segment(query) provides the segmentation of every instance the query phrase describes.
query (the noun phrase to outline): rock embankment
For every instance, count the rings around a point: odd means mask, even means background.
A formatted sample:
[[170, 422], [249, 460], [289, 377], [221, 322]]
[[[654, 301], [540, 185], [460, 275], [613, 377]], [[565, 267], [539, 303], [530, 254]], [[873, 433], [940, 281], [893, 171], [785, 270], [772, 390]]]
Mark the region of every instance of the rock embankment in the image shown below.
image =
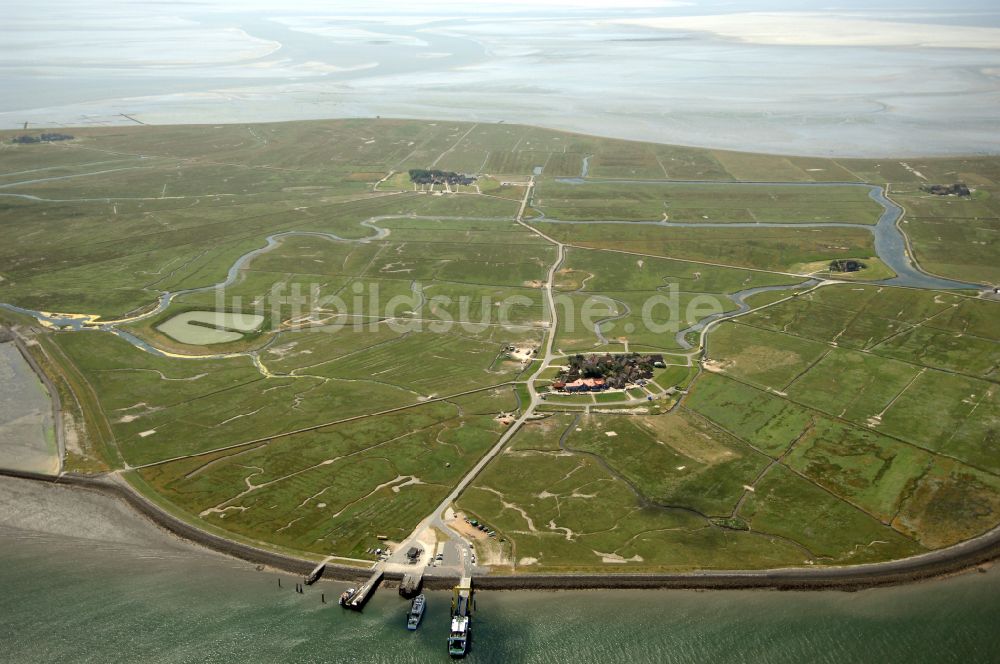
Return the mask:
[[[474, 577], [477, 588], [485, 590], [634, 589], [733, 589], [830, 590], [854, 591], [872, 587], [904, 584], [970, 570], [1000, 558], [1000, 526], [981, 536], [944, 549], [901, 560], [846, 567], [794, 568], [753, 571], [720, 571], [669, 573], [561, 574], [488, 574]], [[315, 562], [265, 550], [218, 536], [200, 529], [162, 510], [121, 481], [110, 477], [67, 474], [56, 477], [27, 472], [0, 470], [2, 475], [72, 486], [102, 492], [124, 501], [152, 521], [176, 535], [217, 551], [254, 563], [305, 576], [315, 567]], [[368, 577], [370, 570], [345, 565], [327, 564], [323, 578], [358, 581]], [[429, 589], [448, 589], [459, 579], [448, 575], [425, 574], [424, 586]], [[386, 573], [386, 581], [397, 582], [402, 579], [402, 574]]]

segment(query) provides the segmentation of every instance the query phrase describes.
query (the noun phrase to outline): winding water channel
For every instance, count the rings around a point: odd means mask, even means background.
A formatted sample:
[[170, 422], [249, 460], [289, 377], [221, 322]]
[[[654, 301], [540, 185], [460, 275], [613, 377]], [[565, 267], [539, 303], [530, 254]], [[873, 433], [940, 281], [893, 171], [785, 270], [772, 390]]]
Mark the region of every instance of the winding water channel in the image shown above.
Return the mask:
[[[229, 269], [223, 281], [207, 286], [163, 292], [159, 297], [155, 308], [137, 315], [116, 320], [99, 322], [95, 316], [44, 312], [28, 309], [1, 302], [0, 307], [34, 318], [44, 324], [66, 330], [98, 330], [112, 333], [133, 345], [154, 355], [181, 358], [186, 356], [166, 353], [117, 326], [126, 323], [137, 322], [160, 314], [179, 296], [225, 288], [236, 283], [241, 269], [255, 258], [276, 248], [284, 238], [299, 236], [324, 238], [332, 241], [363, 244], [382, 239], [390, 234], [389, 230], [375, 225], [381, 220], [401, 218], [432, 218], [407, 215], [387, 215], [364, 219], [360, 224], [374, 231], [374, 235], [355, 239], [344, 238], [335, 234], [315, 231], [284, 231], [267, 236], [265, 245], [241, 255]], [[217, 359], [246, 353], [189, 356], [193, 359]]]
[[751, 296], [761, 293], [777, 291], [798, 290], [818, 285], [820, 281], [816, 279], [810, 279], [797, 284], [768, 286], [757, 287], [746, 289], [727, 295], [738, 307], [734, 310], [709, 315], [688, 328], [678, 331], [675, 336], [676, 343], [685, 350], [693, 349], [693, 345], [686, 339], [690, 333], [696, 333], [700, 332], [712, 323], [718, 320], [743, 314], [750, 310], [750, 305], [746, 300]]
[[572, 178], [557, 178], [560, 183], [578, 185], [596, 184], [647, 185], [666, 185], [717, 186], [721, 184], [731, 184], [736, 186], [801, 187], [841, 187], [846, 186], [861, 187], [868, 190], [868, 196], [883, 208], [876, 225], [870, 225], [836, 222], [777, 223], [773, 222], [689, 222], [598, 220], [594, 221], [566, 220], [544, 217], [532, 221], [536, 223], [595, 225], [608, 224], [629, 225], [633, 224], [680, 228], [842, 228], [865, 229], [873, 234], [875, 251], [879, 258], [896, 273], [897, 277], [867, 283], [930, 289], [981, 289], [984, 285], [947, 279], [925, 273], [912, 262], [907, 241], [898, 223], [903, 214], [903, 209], [887, 197], [881, 187], [864, 183], [832, 182], [817, 183], [811, 182], [768, 182], [744, 181], [733, 183], [721, 183], [717, 181], [637, 180], [611, 180]]
[[[929, 289], [980, 289], [983, 285], [947, 279], [925, 273], [912, 262], [906, 239], [898, 224], [904, 210], [887, 197], [880, 186], [860, 183], [839, 183], [757, 182], [744, 181], [730, 184], [741, 186], [838, 186], [853, 186], [867, 188], [869, 197], [883, 208], [876, 225], [827, 222], [786, 223], [760, 222], [746, 223], [597, 220], [563, 220], [545, 217], [534, 219], [532, 223], [580, 225], [646, 225], [680, 228], [841, 228], [865, 229], [873, 234], [876, 255], [898, 275], [892, 278], [868, 283]], [[99, 321], [95, 316], [41, 312], [0, 302], [0, 307], [35, 318], [44, 324], [69, 330], [96, 329], [114, 334], [142, 350], [159, 356], [186, 357], [166, 353], [119, 327], [121, 324], [137, 322], [160, 314], [179, 296], [225, 288], [235, 283], [242, 268], [255, 258], [274, 249], [283, 239], [296, 236], [319, 237], [338, 242], [365, 243], [384, 239], [391, 231], [376, 224], [382, 220], [402, 218], [442, 219], [446, 217], [422, 217], [411, 215], [385, 215], [365, 219], [359, 224], [374, 231], [373, 235], [355, 239], [344, 238], [334, 234], [315, 231], [285, 231], [267, 236], [265, 245], [242, 255], [233, 263], [223, 281], [208, 286], [164, 292], [159, 296], [156, 307], [137, 315], [110, 321]], [[685, 337], [690, 333], [699, 331], [715, 320], [742, 314], [750, 308], [745, 299], [757, 293], [816, 285], [814, 279], [799, 284], [752, 288], [727, 295], [739, 307], [735, 310], [710, 316], [691, 327], [677, 332], [676, 341], [684, 349], [692, 347]], [[557, 178], [558, 182], [583, 186], [593, 183], [626, 185], [681, 184], [688, 186], [719, 186], [717, 181], [636, 180], [604, 180], [579, 178]], [[228, 357], [230, 354], [190, 356], [199, 359]], [[605, 340], [599, 326], [596, 332], [599, 340]], [[587, 172], [589, 159], [585, 159], [583, 173]], [[487, 218], [466, 218], [462, 219], [483, 220]]]

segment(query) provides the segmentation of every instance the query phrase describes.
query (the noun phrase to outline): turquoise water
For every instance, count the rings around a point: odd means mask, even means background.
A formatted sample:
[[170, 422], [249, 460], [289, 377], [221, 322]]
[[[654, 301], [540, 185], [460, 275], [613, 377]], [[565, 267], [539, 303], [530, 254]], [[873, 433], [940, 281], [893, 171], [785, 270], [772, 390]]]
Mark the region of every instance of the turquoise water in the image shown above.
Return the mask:
[[[0, 483], [0, 660], [15, 662], [218, 662], [251, 661], [330, 662], [444, 662], [449, 593], [429, 593], [428, 614], [415, 634], [404, 629], [407, 604], [391, 589], [380, 589], [362, 614], [343, 611], [332, 600], [345, 586], [324, 581], [300, 595], [293, 591], [294, 580], [175, 541], [105, 498], [61, 489], [10, 489], [11, 479]], [[476, 662], [934, 662], [994, 662], [1000, 659], [1000, 574], [994, 571], [906, 587], [850, 593], [712, 592], [678, 591], [481, 592], [478, 597], [471, 661]], [[74, 515], [59, 515], [59, 509], [73, 505]]]

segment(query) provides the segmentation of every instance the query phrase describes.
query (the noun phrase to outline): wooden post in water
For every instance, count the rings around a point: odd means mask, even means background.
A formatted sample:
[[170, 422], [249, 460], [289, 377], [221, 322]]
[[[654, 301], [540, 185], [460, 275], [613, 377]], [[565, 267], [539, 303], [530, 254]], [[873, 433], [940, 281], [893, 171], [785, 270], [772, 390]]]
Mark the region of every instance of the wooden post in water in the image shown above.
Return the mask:
[[281, 582], [281, 578], [279, 576], [278, 581], [278, 587], [281, 588], [282, 586]]
[[321, 600], [324, 605], [325, 603], [325, 593], [322, 593], [321, 596]]

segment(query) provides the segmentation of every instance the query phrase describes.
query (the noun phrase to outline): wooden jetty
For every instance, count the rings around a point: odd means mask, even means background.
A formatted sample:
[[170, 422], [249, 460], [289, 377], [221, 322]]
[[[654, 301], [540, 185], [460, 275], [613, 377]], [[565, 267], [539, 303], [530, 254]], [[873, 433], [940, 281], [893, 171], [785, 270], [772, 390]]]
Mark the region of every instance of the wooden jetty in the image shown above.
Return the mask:
[[383, 578], [384, 574], [383, 566], [380, 564], [374, 569], [370, 578], [352, 593], [345, 593], [340, 602], [343, 607], [358, 611], [361, 611]]
[[309, 575], [305, 577], [304, 581], [305, 585], [311, 585], [317, 581], [322, 576], [326, 566], [326, 562], [321, 562], [315, 567]]

